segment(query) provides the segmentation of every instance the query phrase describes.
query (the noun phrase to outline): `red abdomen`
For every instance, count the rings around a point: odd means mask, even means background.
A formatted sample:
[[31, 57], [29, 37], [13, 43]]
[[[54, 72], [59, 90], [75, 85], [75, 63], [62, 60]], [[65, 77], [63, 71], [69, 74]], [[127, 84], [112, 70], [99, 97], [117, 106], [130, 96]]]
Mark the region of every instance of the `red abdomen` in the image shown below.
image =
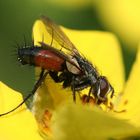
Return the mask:
[[59, 54], [59, 50], [58, 52], [40, 47], [30, 47], [28, 48], [19, 48], [18, 51], [18, 59], [23, 65], [30, 64], [28, 65], [38, 66], [47, 70], [58, 71], [62, 71], [63, 69], [63, 65], [64, 67], [65, 62], [64, 58], [60, 55]]
[[35, 65], [38, 66], [42, 67], [43, 68], [48, 70], [61, 71], [63, 69], [64, 59], [63, 59], [59, 56], [50, 50], [40, 50], [36, 55], [34, 58]]

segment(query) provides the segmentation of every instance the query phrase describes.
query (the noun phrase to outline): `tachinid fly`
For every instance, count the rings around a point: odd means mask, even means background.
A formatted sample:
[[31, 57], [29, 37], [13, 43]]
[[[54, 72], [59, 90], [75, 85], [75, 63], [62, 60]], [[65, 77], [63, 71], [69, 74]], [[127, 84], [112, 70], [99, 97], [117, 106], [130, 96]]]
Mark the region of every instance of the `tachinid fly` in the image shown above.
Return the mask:
[[[32, 95], [33, 95], [46, 77], [49, 74], [54, 81], [59, 83], [62, 82], [63, 84], [63, 88], [67, 88], [70, 87], [72, 91], [73, 95], [73, 100], [76, 101], [76, 92], [82, 91], [84, 89], [88, 87], [90, 87], [89, 91], [88, 92], [88, 96], [83, 96], [84, 98], [84, 102], [88, 102], [91, 98], [92, 95], [95, 100], [95, 103], [99, 105], [99, 104], [108, 102], [107, 101], [107, 96], [109, 92], [112, 98], [114, 94], [114, 89], [109, 82], [105, 76], [101, 76], [93, 65], [84, 57], [80, 54], [74, 45], [68, 38], [62, 30], [56, 24], [51, 21], [48, 17], [42, 16], [40, 20], [45, 24], [46, 30], [52, 37], [52, 40], [55, 40], [61, 47], [66, 49], [67, 53], [56, 48], [43, 42], [37, 42], [41, 45], [39, 46], [34, 46], [28, 47], [26, 46], [22, 48], [18, 48], [18, 59], [21, 64], [25, 65], [27, 64], [39, 67], [42, 69], [39, 79], [36, 83], [32, 91], [28, 96], [23, 102], [24, 102]], [[7, 114], [18, 108], [22, 103], [19, 106], [5, 114]]]
[[[111, 97], [113, 97], [114, 91], [113, 87], [111, 85], [105, 76], [101, 76], [92, 64], [85, 58], [80, 54], [74, 45], [68, 38], [60, 28], [47, 17], [42, 16], [41, 21], [45, 24], [46, 30], [61, 47], [67, 49], [68, 53], [59, 50], [55, 48], [51, 45], [49, 45], [43, 42], [39, 42], [41, 46], [42, 47], [36, 46], [24, 48], [19, 48], [18, 51], [18, 57], [19, 61], [23, 64], [28, 64], [41, 67], [42, 69], [42, 75], [41, 73], [42, 78], [45, 72], [43, 71], [46, 70], [48, 71], [46, 73], [50, 75], [55, 82], [63, 82], [63, 87], [65, 88], [70, 87], [73, 93], [73, 98], [74, 102], [76, 99], [75, 97], [76, 91], [80, 91], [88, 87], [90, 87], [90, 89], [88, 93], [88, 97], [90, 98], [91, 95], [93, 95], [95, 99], [97, 104], [99, 104], [103, 103], [107, 101], [107, 96], [111, 91]], [[42, 79], [41, 77], [39, 78]], [[88, 102], [89, 98], [87, 101]]]

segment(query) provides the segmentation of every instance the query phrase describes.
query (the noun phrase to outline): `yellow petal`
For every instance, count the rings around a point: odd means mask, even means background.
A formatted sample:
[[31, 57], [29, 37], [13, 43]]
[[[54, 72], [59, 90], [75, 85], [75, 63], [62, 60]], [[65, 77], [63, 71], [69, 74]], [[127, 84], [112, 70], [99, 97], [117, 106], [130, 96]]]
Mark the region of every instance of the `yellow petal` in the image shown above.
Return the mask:
[[120, 117], [126, 119], [130, 121], [130, 123], [134, 124], [136, 126], [140, 127], [140, 110], [139, 106], [140, 102], [140, 45], [137, 53], [137, 56], [132, 68], [129, 78], [126, 84], [125, 90], [123, 95], [122, 100], [120, 104], [120, 109], [125, 109], [126, 111], [126, 112], [118, 114], [119, 116]]
[[[24, 104], [15, 111], [7, 115], [3, 116], [0, 117], [0, 139], [3, 140], [16, 140], [14, 139], [26, 140], [30, 139], [37, 140], [42, 140], [38, 132], [38, 130], [35, 119], [34, 118], [30, 111], [27, 109], [25, 104]], [[12, 109], [22, 102], [23, 99], [22, 98], [21, 94], [11, 89], [5, 85], [1, 82], [0, 83], [0, 113], [3, 113], [8, 111]]]
[[[106, 75], [113, 87], [115, 88], [116, 94], [122, 91], [123, 86], [124, 82], [124, 69], [122, 60], [122, 56], [120, 48], [118, 41], [114, 35], [110, 33], [106, 32], [96, 31], [84, 31], [72, 30], [61, 27], [61, 28], [71, 41], [84, 56], [96, 67], [101, 75]], [[57, 107], [61, 104], [65, 106], [65, 101], [69, 100], [70, 98], [72, 102], [72, 92], [70, 88], [64, 90], [62, 86], [62, 83], [55, 83], [52, 79], [51, 77], [47, 76], [46, 80], [45, 81], [38, 90], [35, 98], [34, 99], [34, 106], [33, 108], [35, 116], [38, 122], [43, 125], [42, 118], [44, 118], [44, 113], [47, 109], [51, 112], [57, 109]], [[42, 21], [41, 20], [37, 20], [34, 25], [33, 28], [33, 33], [34, 43], [35, 45], [39, 45], [38, 41], [39, 42], [43, 41], [47, 44], [57, 48], [59, 51], [62, 47], [53, 38], [53, 34], [52, 36], [47, 32], [46, 27]], [[88, 93], [88, 89], [82, 91], [82, 93]]]
[[120, 35], [119, 36], [126, 45], [128, 47], [132, 50], [135, 50], [138, 46], [139, 39], [140, 33], [140, 10], [139, 5], [140, 7], [140, 1], [138, 0], [131, 1], [125, 0], [101, 0], [97, 2], [97, 6], [96, 8], [98, 13], [98, 17], [101, 21], [104, 26], [105, 27], [109, 30], [112, 31], [118, 35]]
[[62, 107], [62, 106], [57, 110], [55, 111], [54, 116], [54, 121], [52, 121], [52, 130], [54, 135], [54, 139], [57, 140], [94, 140], [100, 140], [117, 139], [124, 138], [135, 135], [138, 135], [139, 131], [133, 126], [129, 124], [122, 120], [116, 119], [112, 117], [108, 114], [96, 108], [90, 108], [86, 106], [71, 104], [66, 104], [66, 105]]

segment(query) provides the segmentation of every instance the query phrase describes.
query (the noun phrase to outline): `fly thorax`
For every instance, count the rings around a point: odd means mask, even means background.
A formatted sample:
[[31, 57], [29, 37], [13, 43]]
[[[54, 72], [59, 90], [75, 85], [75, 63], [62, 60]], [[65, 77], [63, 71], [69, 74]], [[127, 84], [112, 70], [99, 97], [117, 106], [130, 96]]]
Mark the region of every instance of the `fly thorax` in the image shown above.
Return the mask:
[[91, 82], [91, 85], [94, 85], [97, 81], [97, 80], [96, 76], [91, 73], [89, 73], [88, 76]]

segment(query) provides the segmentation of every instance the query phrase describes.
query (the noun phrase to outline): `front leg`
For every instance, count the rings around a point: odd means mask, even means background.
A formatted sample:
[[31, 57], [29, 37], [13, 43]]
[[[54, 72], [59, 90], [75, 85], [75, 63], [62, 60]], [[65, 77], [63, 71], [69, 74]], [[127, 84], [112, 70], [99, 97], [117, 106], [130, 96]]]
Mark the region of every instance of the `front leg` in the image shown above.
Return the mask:
[[59, 83], [63, 81], [63, 79], [59, 77], [61, 76], [58, 76], [58, 72], [53, 71], [49, 71], [49, 74], [53, 80], [57, 83]]
[[91, 86], [89, 90], [88, 95], [87, 102], [89, 103], [91, 95], [91, 94], [93, 91], [93, 86]]
[[73, 76], [72, 78], [71, 87], [73, 95], [73, 100], [76, 104], [76, 96], [75, 83], [75, 77]]
[[63, 82], [63, 88], [67, 88], [67, 87], [71, 86], [72, 76], [73, 76], [70, 72], [64, 71], [66, 72], [60, 72], [62, 73], [58, 75], [58, 72], [50, 71], [49, 74], [53, 80], [57, 83]]

